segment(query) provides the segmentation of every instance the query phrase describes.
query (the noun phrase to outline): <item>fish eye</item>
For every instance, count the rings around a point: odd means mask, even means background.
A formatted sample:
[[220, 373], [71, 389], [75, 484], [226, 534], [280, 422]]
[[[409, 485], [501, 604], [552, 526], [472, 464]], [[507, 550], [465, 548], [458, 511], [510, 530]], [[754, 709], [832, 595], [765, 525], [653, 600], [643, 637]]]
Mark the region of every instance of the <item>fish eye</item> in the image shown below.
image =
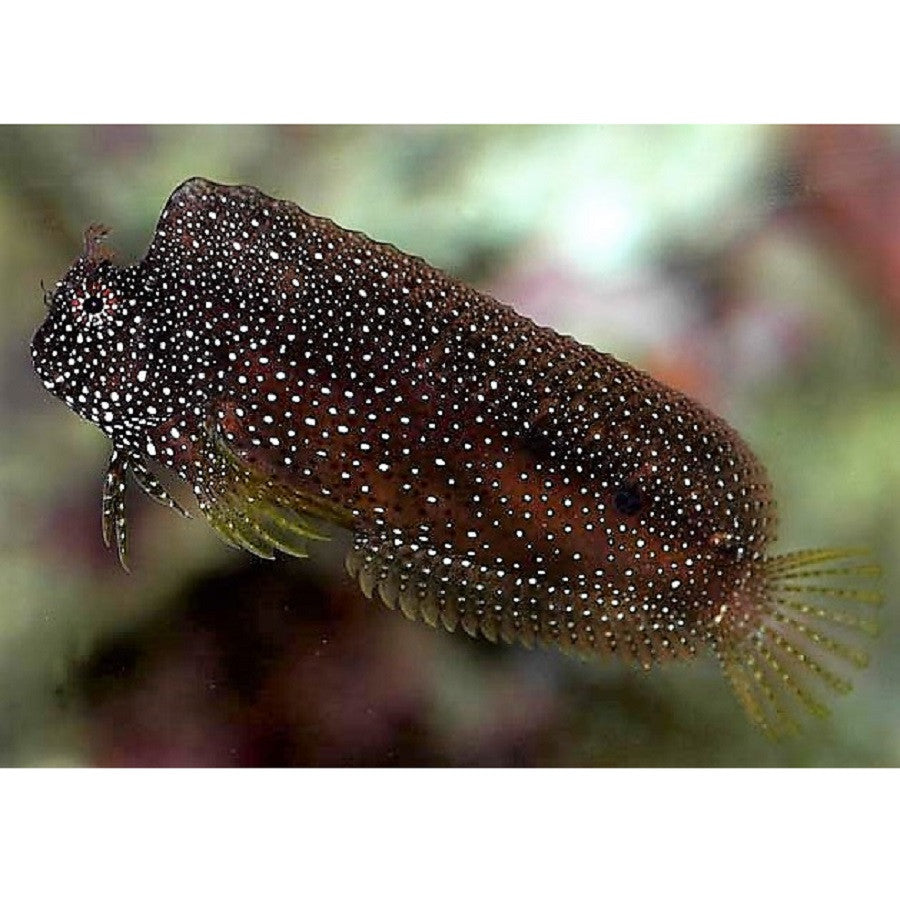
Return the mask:
[[97, 321], [97, 317], [101, 314], [112, 310], [117, 304], [117, 298], [110, 288], [101, 286], [85, 285], [82, 290], [72, 296], [71, 305], [77, 321]]
[[632, 482], [624, 482], [617, 490], [614, 496], [613, 500], [615, 508], [620, 514], [630, 516], [640, 511], [644, 504], [644, 499], [637, 485]]
[[84, 300], [83, 307], [84, 311], [89, 314], [95, 314], [102, 311], [104, 304], [102, 299], [95, 294], [91, 294]]

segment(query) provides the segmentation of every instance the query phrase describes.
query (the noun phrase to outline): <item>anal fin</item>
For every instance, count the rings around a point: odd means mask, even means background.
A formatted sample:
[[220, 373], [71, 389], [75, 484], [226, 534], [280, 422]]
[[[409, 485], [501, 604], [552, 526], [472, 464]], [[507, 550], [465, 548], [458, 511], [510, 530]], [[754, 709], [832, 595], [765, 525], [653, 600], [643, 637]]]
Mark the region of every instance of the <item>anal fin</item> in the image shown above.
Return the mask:
[[359, 583], [364, 594], [370, 599], [378, 598], [391, 609], [398, 609], [408, 618], [453, 632], [460, 628], [472, 637], [483, 637], [493, 642], [518, 643], [530, 647], [540, 643], [562, 646], [547, 628], [544, 599], [540, 596], [530, 597], [528, 602], [515, 596], [514, 579], [506, 572], [491, 570], [468, 561], [448, 557], [429, 548], [399, 541], [395, 537], [358, 534], [346, 560], [347, 570]]

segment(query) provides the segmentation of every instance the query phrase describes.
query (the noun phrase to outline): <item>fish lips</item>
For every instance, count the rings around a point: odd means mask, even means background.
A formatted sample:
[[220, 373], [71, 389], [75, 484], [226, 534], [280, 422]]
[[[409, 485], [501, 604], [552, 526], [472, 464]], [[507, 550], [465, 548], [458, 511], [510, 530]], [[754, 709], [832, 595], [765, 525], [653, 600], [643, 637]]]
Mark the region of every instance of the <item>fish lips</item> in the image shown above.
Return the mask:
[[59, 397], [62, 393], [61, 388], [65, 381], [65, 376], [53, 362], [51, 358], [50, 350], [53, 329], [48, 319], [38, 329], [33, 336], [30, 346], [31, 359], [34, 370], [48, 391]]

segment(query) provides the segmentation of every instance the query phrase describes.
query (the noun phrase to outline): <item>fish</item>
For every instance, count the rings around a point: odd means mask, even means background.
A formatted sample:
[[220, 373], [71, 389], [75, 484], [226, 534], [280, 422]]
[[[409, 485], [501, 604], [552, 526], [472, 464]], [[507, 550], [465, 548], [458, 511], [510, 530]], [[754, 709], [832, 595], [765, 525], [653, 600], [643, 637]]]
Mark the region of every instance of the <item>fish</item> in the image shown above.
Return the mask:
[[116, 266], [104, 226], [88, 226], [81, 254], [45, 297], [47, 315], [31, 342], [34, 369], [47, 390], [105, 433], [113, 445], [102, 490], [102, 534], [127, 569], [128, 534], [125, 499], [128, 477], [155, 501], [189, 515], [162, 483], [168, 477], [189, 485], [201, 513], [226, 543], [261, 557], [304, 556], [336, 529], [352, 535], [345, 566], [365, 594], [417, 621], [497, 642], [554, 647], [584, 659], [613, 655], [645, 669], [711, 652], [750, 719], [771, 737], [797, 730], [805, 714], [828, 715], [822, 689], [845, 694], [852, 684], [841, 669], [868, 664], [857, 637], [878, 632], [871, 612], [883, 599], [871, 585], [879, 570], [865, 551], [844, 548], [772, 553], [778, 518], [771, 484], [763, 465], [732, 426], [693, 400], [623, 361], [538, 324], [422, 260], [246, 185], [226, 186], [196, 176], [177, 186], [164, 206], [146, 255], [133, 265]]

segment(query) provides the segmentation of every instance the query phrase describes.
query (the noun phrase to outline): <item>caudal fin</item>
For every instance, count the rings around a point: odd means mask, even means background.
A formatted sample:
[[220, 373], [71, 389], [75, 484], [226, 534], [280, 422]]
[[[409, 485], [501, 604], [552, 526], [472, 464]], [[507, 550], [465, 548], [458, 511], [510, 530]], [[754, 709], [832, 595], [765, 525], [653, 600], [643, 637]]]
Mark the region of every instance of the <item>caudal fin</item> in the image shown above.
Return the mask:
[[766, 610], [758, 627], [738, 641], [721, 645], [717, 649], [724, 671], [749, 717], [773, 738], [798, 730], [798, 713], [806, 712], [822, 718], [830, 714], [821, 694], [850, 692], [852, 685], [844, 673], [850, 669], [862, 669], [868, 664], [868, 655], [856, 645], [860, 636], [875, 636], [879, 628], [869, 613], [883, 601], [880, 592], [871, 588], [871, 580], [880, 576], [880, 568], [868, 559], [866, 551], [850, 549], [800, 551], [770, 558], [765, 565]]

